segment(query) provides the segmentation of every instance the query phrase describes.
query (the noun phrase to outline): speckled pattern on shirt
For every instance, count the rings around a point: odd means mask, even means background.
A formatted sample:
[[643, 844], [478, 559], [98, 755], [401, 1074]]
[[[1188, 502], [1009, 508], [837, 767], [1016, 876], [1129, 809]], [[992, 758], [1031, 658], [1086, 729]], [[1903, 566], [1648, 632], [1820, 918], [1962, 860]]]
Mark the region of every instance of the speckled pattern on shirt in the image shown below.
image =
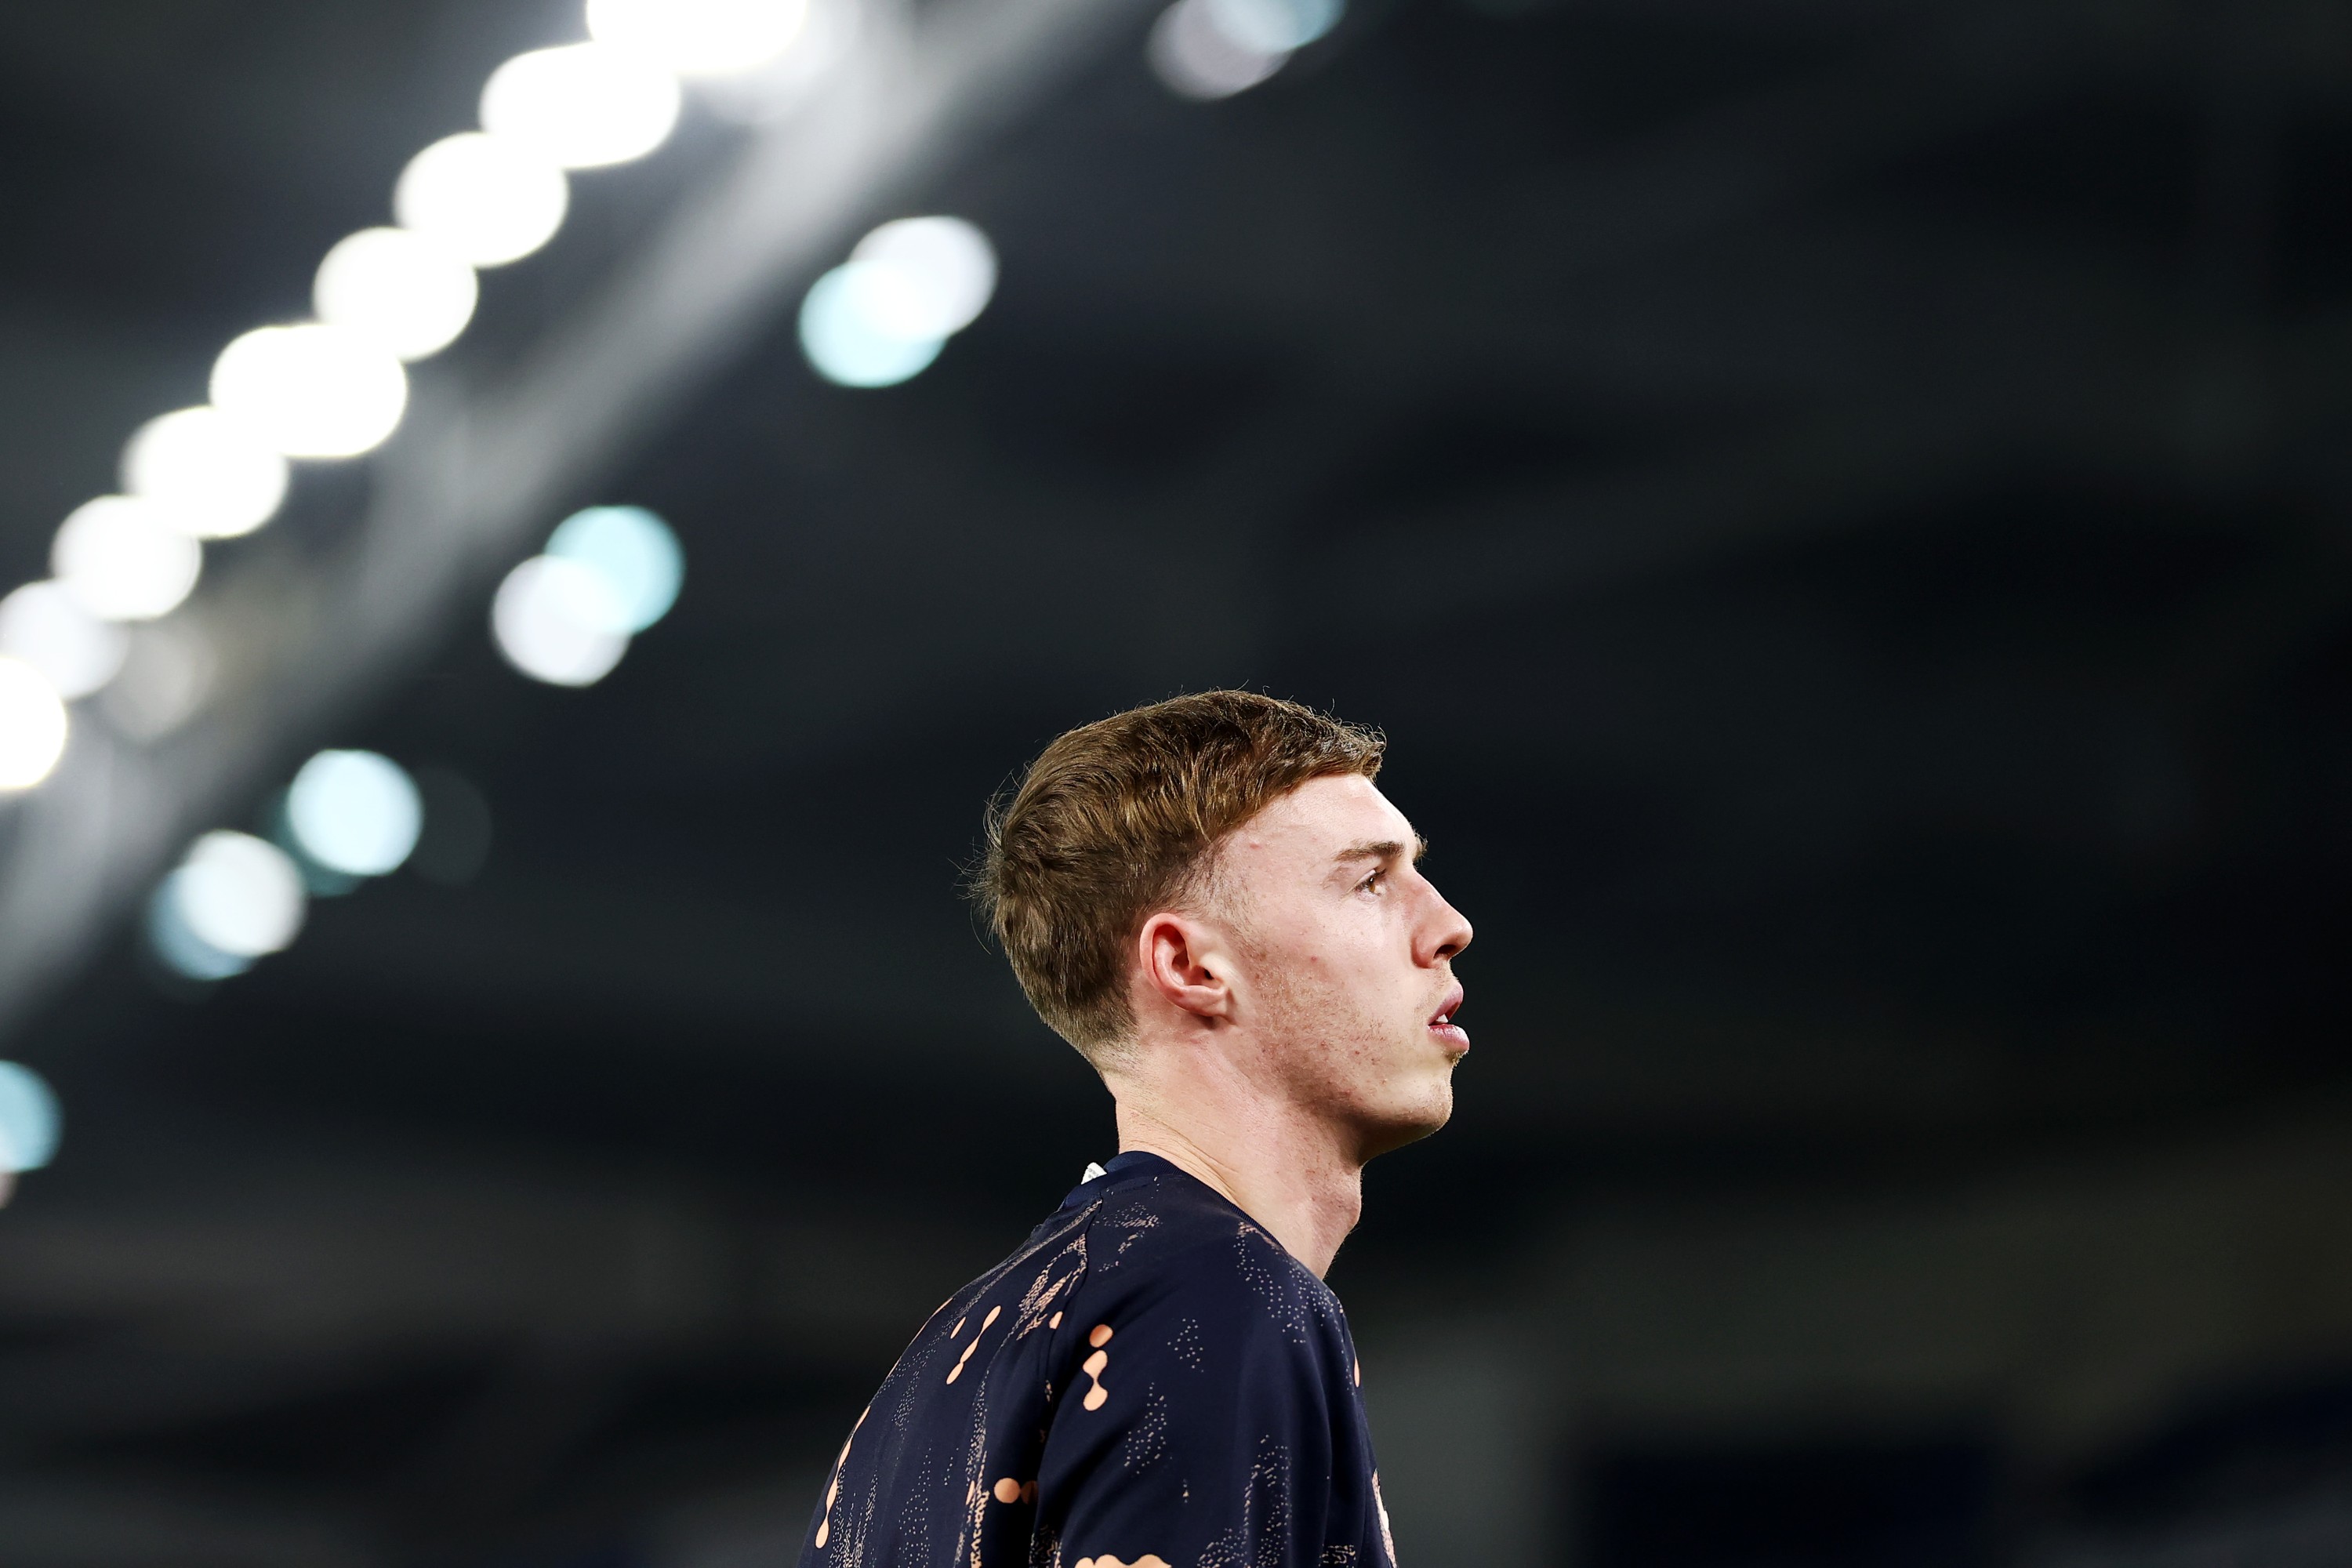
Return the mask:
[[837, 1458], [799, 1561], [809, 1568], [1394, 1568], [1349, 1328], [1336, 1297], [1268, 1234], [1211, 1189], [1156, 1156], [1129, 1152], [1075, 1191], [1013, 1256], [944, 1303], [901, 1357]]

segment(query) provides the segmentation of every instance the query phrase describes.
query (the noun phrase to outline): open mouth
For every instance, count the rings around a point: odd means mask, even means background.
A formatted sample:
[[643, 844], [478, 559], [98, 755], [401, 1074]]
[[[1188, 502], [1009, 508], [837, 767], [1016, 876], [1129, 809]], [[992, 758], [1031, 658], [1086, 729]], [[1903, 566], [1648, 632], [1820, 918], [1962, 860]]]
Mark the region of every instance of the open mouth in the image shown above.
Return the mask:
[[1427, 1026], [1431, 1032], [1442, 1037], [1449, 1047], [1458, 1053], [1468, 1049], [1470, 1041], [1467, 1034], [1454, 1019], [1464, 1002], [1464, 989], [1457, 983], [1449, 993], [1438, 1010], [1428, 1020]]

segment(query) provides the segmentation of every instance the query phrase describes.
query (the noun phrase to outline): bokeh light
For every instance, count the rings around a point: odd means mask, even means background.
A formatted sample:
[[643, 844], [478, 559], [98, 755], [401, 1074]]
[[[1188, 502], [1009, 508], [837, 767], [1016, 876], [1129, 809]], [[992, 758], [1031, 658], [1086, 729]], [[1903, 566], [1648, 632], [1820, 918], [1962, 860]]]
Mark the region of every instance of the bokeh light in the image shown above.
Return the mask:
[[520, 563], [507, 575], [494, 598], [491, 619], [495, 640], [506, 658], [524, 674], [551, 684], [583, 688], [601, 679], [615, 666], [627, 648], [625, 605], [602, 573], [578, 561], [541, 554]]
[[674, 533], [657, 515], [638, 506], [603, 506], [584, 510], [565, 520], [551, 534], [545, 552], [548, 556], [581, 563], [603, 577], [618, 608], [617, 629], [629, 633], [640, 632], [658, 621], [674, 605], [683, 580], [683, 552]]
[[1221, 26], [1207, 0], [1178, 0], [1156, 21], [1147, 40], [1147, 60], [1165, 85], [1182, 97], [1209, 100], [1231, 96], [1268, 79], [1288, 59], [1287, 50], [1265, 50], [1234, 37]]
[[283, 949], [299, 931], [308, 901], [298, 868], [285, 851], [257, 837], [230, 830], [217, 830], [200, 836], [166, 883], [178, 918], [199, 942], [233, 958], [252, 959]]
[[585, 16], [592, 38], [658, 63], [680, 75], [731, 75], [757, 69], [778, 58], [799, 36], [806, 20], [807, 0], [588, 0]]
[[1323, 37], [1337, 24], [1343, 11], [1343, 0], [1197, 0], [1218, 32], [1240, 47], [1271, 56], [1285, 55]]
[[478, 268], [512, 263], [541, 247], [561, 226], [568, 206], [568, 186], [562, 169], [523, 145], [481, 132], [463, 132], [438, 141], [414, 156], [398, 179], [394, 196], [394, 217], [402, 226], [436, 241]]
[[179, 409], [148, 421], [128, 441], [121, 460], [121, 480], [126, 492], [156, 501], [168, 509], [170, 521], [200, 538], [231, 537], [249, 532], [269, 520], [284, 500], [289, 475], [285, 458], [236, 420], [210, 405]]
[[406, 409], [407, 380], [399, 360], [368, 335], [333, 325], [307, 324], [256, 329], [232, 341], [215, 363], [210, 387], [213, 403], [281, 453], [290, 457], [348, 458], [371, 450], [391, 436]]
[[473, 268], [437, 240], [404, 229], [378, 227], [352, 234], [330, 250], [317, 272], [313, 290], [314, 308], [321, 321], [362, 334], [399, 359], [411, 362], [431, 355], [453, 342], [471, 320], [479, 294]]
[[190, 929], [179, 904], [177, 874], [166, 878], [148, 901], [144, 927], [150, 949], [167, 969], [184, 978], [203, 982], [218, 981], [249, 970], [254, 960], [224, 952], [200, 939]]
[[165, 521], [169, 509], [142, 498], [110, 496], [89, 501], [68, 517], [54, 537], [49, 563], [56, 580], [88, 614], [107, 620], [148, 620], [170, 612], [188, 596], [202, 572], [202, 548], [196, 540]]
[[832, 75], [856, 46], [866, 23], [858, 0], [809, 0], [803, 22], [786, 49], [761, 68], [723, 77], [707, 77], [698, 83], [698, 99], [722, 118], [749, 126], [770, 124], [804, 105], [812, 90]]
[[60, 583], [41, 581], [22, 585], [0, 600], [0, 655], [18, 660], [40, 672], [59, 697], [69, 700], [89, 695], [105, 687], [121, 668], [128, 652], [129, 637], [121, 626], [90, 615]]
[[642, 157], [665, 142], [678, 119], [682, 99], [676, 78], [656, 62], [633, 51], [604, 44], [591, 43], [530, 51], [509, 59], [490, 76], [480, 100], [480, 121], [488, 133], [526, 147], [562, 168], [583, 168], [615, 164]]
[[872, 230], [853, 250], [851, 261], [896, 269], [899, 279], [860, 298], [867, 310], [890, 313], [877, 318], [877, 324], [891, 335], [909, 340], [941, 339], [969, 325], [980, 314], [992, 294], [998, 274], [994, 249], [977, 227], [960, 218], [935, 216], [895, 220]]
[[422, 825], [422, 801], [416, 785], [398, 764], [376, 752], [355, 750], [330, 750], [312, 756], [297, 773], [287, 796], [287, 822], [301, 853], [328, 869], [357, 877], [382, 876], [400, 867], [416, 845]]
[[0, 1173], [16, 1173], [40, 1168], [50, 1163], [58, 1147], [61, 1128], [61, 1115], [57, 1098], [47, 1083], [30, 1068], [12, 1061], [0, 1061]]
[[917, 285], [902, 268], [880, 263], [852, 261], [825, 273], [810, 288], [799, 315], [799, 335], [806, 357], [822, 376], [842, 385], [875, 388], [904, 382], [932, 363], [943, 346], [943, 337], [905, 337], [894, 330], [897, 324], [917, 318], [922, 310]]
[[37, 669], [16, 658], [0, 656], [0, 790], [16, 791], [37, 785], [51, 773], [64, 752], [69, 729], [66, 706], [56, 689]]

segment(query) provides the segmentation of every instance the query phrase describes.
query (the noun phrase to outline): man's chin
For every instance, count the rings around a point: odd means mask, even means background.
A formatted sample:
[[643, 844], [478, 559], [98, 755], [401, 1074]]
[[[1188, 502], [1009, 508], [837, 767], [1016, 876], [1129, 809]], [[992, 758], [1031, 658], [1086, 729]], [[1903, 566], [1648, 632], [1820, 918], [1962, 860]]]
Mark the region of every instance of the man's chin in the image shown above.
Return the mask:
[[1454, 1102], [1450, 1079], [1436, 1085], [1436, 1092], [1419, 1105], [1397, 1108], [1367, 1131], [1365, 1159], [1369, 1159], [1422, 1140], [1440, 1131], [1450, 1121]]

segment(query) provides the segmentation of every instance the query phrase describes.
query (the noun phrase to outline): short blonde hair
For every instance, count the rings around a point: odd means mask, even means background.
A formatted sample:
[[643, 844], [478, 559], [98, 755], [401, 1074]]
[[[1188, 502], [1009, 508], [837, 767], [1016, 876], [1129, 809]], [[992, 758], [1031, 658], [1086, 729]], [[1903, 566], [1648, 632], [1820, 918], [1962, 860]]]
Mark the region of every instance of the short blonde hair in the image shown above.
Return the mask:
[[1044, 1021], [1100, 1068], [1115, 1058], [1135, 1026], [1127, 992], [1128, 949], [1145, 917], [1193, 893], [1221, 840], [1283, 795], [1318, 776], [1378, 775], [1385, 738], [1299, 704], [1246, 691], [1219, 690], [1183, 696], [1123, 712], [1070, 731], [1054, 741], [987, 811], [985, 854], [971, 888], [1028, 998]]

